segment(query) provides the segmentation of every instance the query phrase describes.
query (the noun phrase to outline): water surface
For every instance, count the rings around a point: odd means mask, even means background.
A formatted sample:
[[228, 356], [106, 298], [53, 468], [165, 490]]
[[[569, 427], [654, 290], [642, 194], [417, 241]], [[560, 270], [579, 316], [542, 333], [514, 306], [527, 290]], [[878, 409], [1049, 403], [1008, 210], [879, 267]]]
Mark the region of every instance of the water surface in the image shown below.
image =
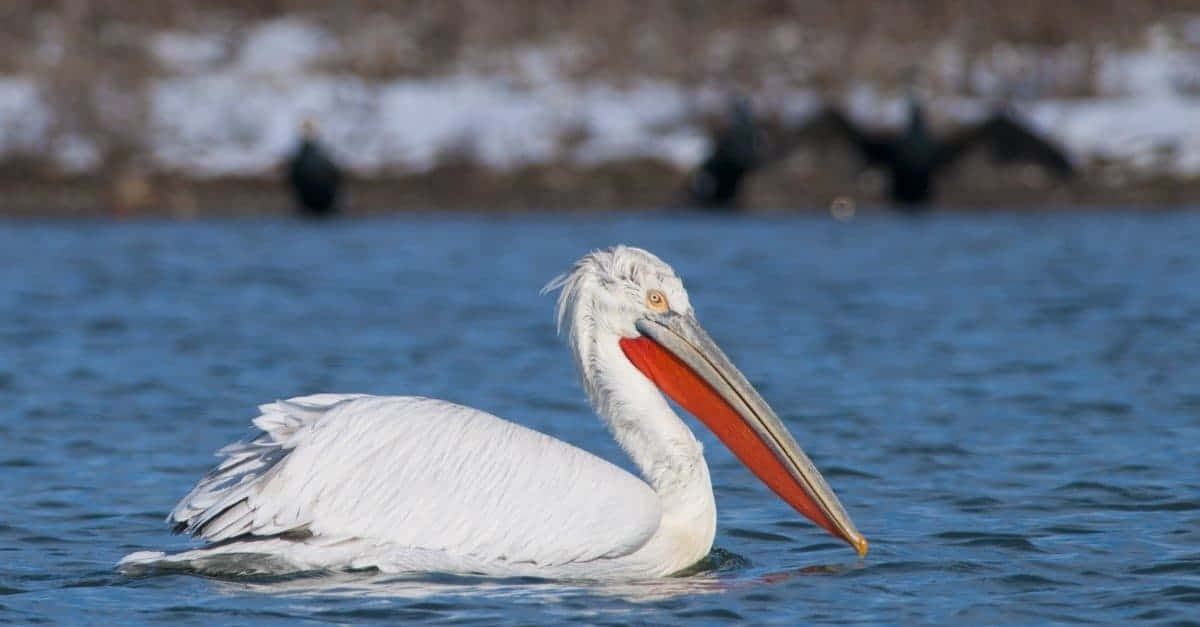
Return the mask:
[[[650, 214], [594, 217], [428, 216], [312, 223], [293, 221], [0, 223], [0, 617], [2, 621], [70, 624], [421, 621], [747, 622], [751, 623], [1185, 621], [1200, 605], [1200, 214], [934, 215], [915, 220], [875, 214], [842, 224], [817, 216], [755, 217]], [[700, 320], [785, 420], [836, 489], [873, 549], [864, 560], [776, 500], [700, 425], [718, 496], [719, 528], [714, 554], [691, 575], [654, 582], [608, 584], [364, 573], [225, 581], [182, 575], [129, 578], [114, 573], [116, 560], [134, 550], [178, 550], [193, 544], [169, 533], [163, 518], [229, 441], [249, 436], [255, 404], [316, 391], [420, 394], [451, 399], [508, 417], [627, 465], [584, 401], [563, 343], [553, 335], [553, 299], [537, 291], [588, 249], [616, 243], [645, 246], [672, 264], [684, 278]]]

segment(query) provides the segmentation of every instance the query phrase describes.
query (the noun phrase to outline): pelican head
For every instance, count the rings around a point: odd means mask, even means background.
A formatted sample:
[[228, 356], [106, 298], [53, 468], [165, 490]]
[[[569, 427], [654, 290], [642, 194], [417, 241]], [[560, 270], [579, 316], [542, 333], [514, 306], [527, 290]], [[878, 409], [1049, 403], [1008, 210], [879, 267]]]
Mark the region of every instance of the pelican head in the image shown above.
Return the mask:
[[794, 509], [865, 555], [868, 541], [859, 533], [829, 486], [774, 412], [699, 324], [681, 280], [670, 266], [651, 253], [638, 248], [619, 246], [607, 250], [591, 252], [575, 263], [571, 271], [552, 280], [543, 291], [561, 289], [556, 315], [560, 334], [566, 335], [576, 356], [589, 397], [603, 416], [607, 383], [594, 374], [601, 354], [612, 354], [611, 347], [617, 345], [621, 355], [665, 395], [709, 427], [753, 473]]
[[576, 262], [571, 271], [555, 278], [542, 291], [547, 292], [561, 288], [557, 308], [557, 326], [559, 334], [567, 336], [573, 349], [583, 362], [589, 362], [595, 342], [605, 339], [633, 338], [641, 334], [636, 328], [639, 320], [669, 312], [682, 316], [693, 316], [692, 308], [682, 282], [670, 266], [648, 251], [626, 246], [617, 246], [605, 251], [593, 251]]

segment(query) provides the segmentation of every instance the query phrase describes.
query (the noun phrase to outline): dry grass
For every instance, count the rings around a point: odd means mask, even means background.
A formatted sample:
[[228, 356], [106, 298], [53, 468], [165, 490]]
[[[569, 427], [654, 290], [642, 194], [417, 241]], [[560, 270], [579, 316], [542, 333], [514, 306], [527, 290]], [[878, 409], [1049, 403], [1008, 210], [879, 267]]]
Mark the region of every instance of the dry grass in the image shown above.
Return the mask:
[[[1150, 23], [1170, 18], [1171, 14], [1200, 12], [1197, 0], [1064, 0], [1060, 2], [967, 0], [882, 1], [754, 0], [735, 2], [709, 0], [613, 1], [557, 0], [491, 2], [486, 0], [351, 0], [340, 2], [309, 0], [271, 0], [249, 3], [232, 0], [10, 0], [0, 4], [0, 50], [4, 71], [41, 69], [36, 46], [58, 16], [80, 15], [92, 56], [108, 63], [126, 63], [123, 48], [152, 30], [190, 30], [242, 24], [289, 14], [308, 16], [336, 34], [348, 48], [365, 37], [379, 48], [351, 61], [374, 73], [410, 73], [416, 65], [431, 73], [474, 57], [490, 58], [524, 44], [568, 40], [581, 46], [573, 68], [581, 75], [611, 78], [641, 73], [688, 81], [753, 79], [765, 68], [782, 65], [807, 67], [815, 79], [835, 83], [847, 76], [871, 76], [925, 61], [938, 45], [951, 40], [968, 51], [983, 52], [998, 44], [1051, 48], [1069, 45], [1135, 44]], [[418, 57], [400, 59], [393, 47]]]

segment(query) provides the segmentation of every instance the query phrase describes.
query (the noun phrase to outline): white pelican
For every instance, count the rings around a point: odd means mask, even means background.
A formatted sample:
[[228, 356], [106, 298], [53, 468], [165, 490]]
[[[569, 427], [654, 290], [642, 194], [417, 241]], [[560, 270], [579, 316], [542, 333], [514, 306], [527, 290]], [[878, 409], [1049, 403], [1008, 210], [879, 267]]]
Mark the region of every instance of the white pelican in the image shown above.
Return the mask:
[[642, 249], [619, 246], [583, 256], [570, 272], [551, 281], [543, 291], [561, 289], [557, 307], [558, 329], [567, 336], [587, 394], [600, 417], [640, 471], [641, 479], [581, 449], [479, 410], [428, 398], [322, 394], [266, 403], [253, 423], [264, 432], [251, 442], [237, 442], [218, 451], [225, 459], [193, 488], [167, 517], [174, 529], [209, 541], [205, 547], [180, 553], [137, 552], [120, 561], [125, 572], [151, 567], [206, 569], [232, 557], [267, 571], [375, 568], [385, 572], [444, 572], [555, 577], [663, 577], [691, 566], [709, 554], [715, 535], [716, 507], [702, 446], [666, 401], [668, 396], [707, 425], [763, 481], [788, 504], [865, 555], [868, 545], [820, 474], [772, 410], [699, 325], [681, 281], [667, 264]]

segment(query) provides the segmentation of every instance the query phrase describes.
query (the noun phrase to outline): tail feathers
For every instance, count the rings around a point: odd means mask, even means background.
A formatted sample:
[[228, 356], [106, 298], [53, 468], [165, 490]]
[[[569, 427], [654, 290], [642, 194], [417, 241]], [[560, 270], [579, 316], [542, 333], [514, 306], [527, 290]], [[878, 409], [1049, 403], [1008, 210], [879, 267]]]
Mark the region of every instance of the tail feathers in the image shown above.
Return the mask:
[[217, 451], [224, 459], [198, 483], [167, 517], [175, 532], [199, 536], [213, 543], [252, 532], [258, 535], [271, 535], [289, 530], [256, 527], [254, 498], [273, 472], [296, 444], [296, 436], [307, 426], [322, 418], [327, 412], [341, 404], [364, 396], [359, 394], [318, 394], [278, 401], [260, 406], [262, 413], [253, 423], [265, 432], [250, 442], [236, 442]]
[[129, 554], [118, 562], [116, 569], [118, 573], [127, 576], [144, 576], [158, 574], [182, 573], [201, 574], [206, 576], [229, 577], [287, 574], [325, 569], [309, 563], [303, 550], [297, 558], [278, 551], [282, 547], [264, 546], [220, 546], [168, 554], [150, 551], [141, 551]]
[[162, 564], [170, 563], [171, 559], [166, 553], [159, 551], [137, 551], [122, 558], [115, 567], [119, 573], [129, 576], [139, 576], [158, 570]]
[[[327, 539], [319, 542], [290, 540], [283, 538], [265, 539], [217, 544], [172, 554], [154, 551], [140, 551], [129, 554], [120, 560], [116, 567], [118, 573], [128, 576], [140, 576], [181, 572], [223, 577], [289, 574], [355, 568], [362, 554], [380, 550], [379, 544], [351, 538]], [[364, 567], [374, 567], [373, 563], [367, 562]]]

